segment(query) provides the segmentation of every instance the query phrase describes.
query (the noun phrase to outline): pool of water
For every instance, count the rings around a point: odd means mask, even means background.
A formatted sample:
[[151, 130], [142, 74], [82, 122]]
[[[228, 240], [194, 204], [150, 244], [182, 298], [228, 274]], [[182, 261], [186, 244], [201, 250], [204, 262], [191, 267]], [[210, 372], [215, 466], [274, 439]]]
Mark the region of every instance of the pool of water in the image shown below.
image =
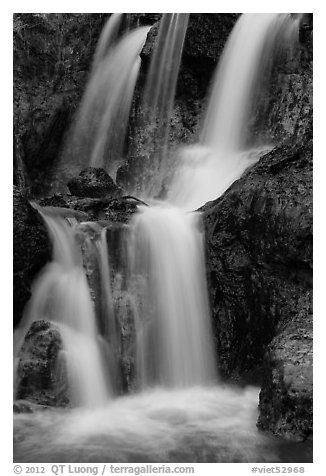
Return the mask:
[[58, 409], [14, 414], [14, 462], [70, 462], [75, 463], [98, 462], [142, 463], [151, 462], [190, 462], [194, 463], [207, 462], [290, 462], [295, 463], [312, 462], [312, 448], [310, 444], [295, 444], [268, 437], [257, 430], [256, 425], [259, 388], [253, 387], [236, 389], [228, 387], [195, 387], [184, 390], [170, 390], [157, 388], [138, 394], [120, 397], [97, 409]]

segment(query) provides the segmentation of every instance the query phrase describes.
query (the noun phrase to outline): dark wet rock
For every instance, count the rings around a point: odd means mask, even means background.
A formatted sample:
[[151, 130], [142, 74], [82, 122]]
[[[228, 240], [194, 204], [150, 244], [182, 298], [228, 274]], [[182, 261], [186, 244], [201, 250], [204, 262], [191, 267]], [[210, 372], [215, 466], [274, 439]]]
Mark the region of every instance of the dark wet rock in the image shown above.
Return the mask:
[[[78, 197], [70, 195], [58, 195], [56, 194], [51, 197], [44, 198], [38, 202], [49, 213], [70, 217], [75, 216], [80, 221], [97, 221], [104, 226], [115, 223], [128, 223], [132, 216], [137, 210], [139, 206], [146, 206], [147, 204], [136, 197], [130, 196], [124, 196], [117, 198], [108, 197], [100, 198]], [[51, 211], [51, 206], [54, 209]]]
[[54, 324], [47, 321], [35, 321], [31, 326], [26, 336], [21, 350], [18, 357], [19, 361], [17, 371], [17, 391], [16, 396], [18, 400], [23, 399], [39, 405], [60, 406], [64, 406], [69, 403], [69, 399], [67, 391], [67, 385], [66, 370], [63, 359], [59, 357], [62, 349], [62, 342], [59, 330]]
[[19, 191], [18, 187], [14, 186], [13, 209], [13, 256], [14, 300], [14, 326], [20, 321], [24, 307], [31, 294], [30, 287], [33, 279], [39, 271], [51, 257], [51, 247], [46, 228], [39, 214], [30, 204]]
[[[142, 189], [143, 185], [142, 176], [144, 170], [150, 170], [151, 161], [149, 155], [144, 156], [138, 154], [131, 157], [122, 165], [118, 168], [116, 176], [116, 181], [118, 185], [128, 190], [133, 190]], [[147, 182], [146, 178], [145, 176], [143, 180]]]
[[285, 146], [273, 149], [228, 189], [223, 196], [203, 207], [207, 236], [207, 251], [208, 271], [214, 322], [220, 366], [222, 373], [229, 376], [233, 373], [240, 373], [261, 361], [266, 347], [275, 335], [276, 327], [280, 321], [285, 322], [300, 310], [299, 298], [304, 290], [312, 286], [312, 143], [309, 139], [303, 147]]
[[67, 185], [71, 194], [80, 197], [98, 198], [107, 197], [117, 197], [122, 195], [122, 191], [120, 187], [117, 186], [113, 180], [104, 169], [92, 167], [88, 167], [80, 172], [79, 176], [70, 180]]
[[119, 357], [121, 377], [121, 387], [123, 392], [133, 392], [136, 388], [136, 380], [135, 367], [136, 363], [135, 346], [136, 339], [135, 322], [135, 318], [130, 297], [127, 292], [119, 290], [115, 290], [115, 311], [116, 321], [118, 329], [118, 333], [120, 337], [119, 342]]
[[298, 298], [297, 313], [287, 322], [280, 327], [276, 336], [269, 345], [264, 361], [264, 376], [260, 394], [258, 427], [263, 430], [271, 432], [277, 436], [289, 439], [302, 440], [312, 437], [313, 419], [313, 350], [312, 345], [313, 339], [312, 330], [312, 304], [311, 293], [308, 291]]
[[106, 209], [105, 214], [106, 218], [113, 222], [128, 223], [133, 215], [133, 214], [137, 212], [139, 206], [144, 206], [144, 202], [132, 197], [127, 196], [120, 199], [115, 199], [111, 201], [109, 205]]
[[18, 187], [18, 188], [22, 193], [26, 193], [28, 190], [28, 182], [25, 164], [24, 161], [24, 153], [21, 139], [14, 128], [13, 141], [14, 148], [13, 153], [13, 184]]
[[40, 206], [45, 207], [45, 206], [60, 207], [66, 208], [68, 205], [63, 195], [61, 194], [53, 194], [52, 196], [43, 198], [38, 202]]
[[101, 220], [105, 220], [105, 210], [109, 205], [111, 198], [86, 198], [71, 196], [64, 196], [68, 207], [76, 211], [77, 210], [86, 214], [88, 216], [83, 220], [96, 221]]
[[[207, 253], [208, 275], [216, 343], [220, 371], [223, 376], [238, 379], [255, 369], [268, 381], [273, 373], [274, 387], [267, 383], [270, 393], [268, 398], [264, 392], [264, 401], [278, 399], [282, 392], [275, 384], [277, 380], [281, 383], [281, 377], [275, 377], [279, 367], [286, 366], [291, 354], [291, 337], [284, 331], [284, 346], [286, 342], [288, 355], [282, 356], [278, 351], [276, 359], [267, 358], [269, 371], [265, 367], [264, 357], [268, 346], [272, 341], [271, 351], [279, 345], [272, 340], [288, 326], [296, 328], [299, 317], [307, 314], [312, 284], [312, 141], [311, 134], [307, 134], [298, 145], [287, 144], [276, 148], [266, 155], [227, 190], [222, 197], [205, 205], [203, 209], [207, 233]], [[310, 356], [306, 354], [305, 366], [311, 370]], [[285, 407], [278, 403], [278, 421]], [[284, 362], [275, 364], [284, 358]]]
[[15, 400], [13, 406], [13, 412], [18, 414], [21, 413], [35, 413], [35, 412], [47, 410], [47, 411], [52, 409], [53, 407], [46, 405], [42, 405], [35, 403], [32, 402], [28, 400], [22, 400]]

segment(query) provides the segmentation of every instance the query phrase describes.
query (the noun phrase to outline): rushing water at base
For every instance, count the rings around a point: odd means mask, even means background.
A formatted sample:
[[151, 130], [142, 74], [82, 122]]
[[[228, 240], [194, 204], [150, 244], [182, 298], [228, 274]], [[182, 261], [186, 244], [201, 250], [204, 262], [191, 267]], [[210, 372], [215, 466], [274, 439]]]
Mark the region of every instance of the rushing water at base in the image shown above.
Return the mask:
[[[106, 408], [95, 410], [62, 410], [16, 415], [14, 423], [15, 438], [14, 451], [16, 462], [155, 462], [269, 462], [287, 461], [285, 456], [281, 454], [278, 442], [259, 433], [255, 425], [257, 417], [258, 389], [251, 386], [243, 390], [222, 387], [201, 387], [170, 391], [162, 388], [152, 389], [137, 395], [124, 396], [111, 402]], [[291, 458], [291, 462], [303, 462], [311, 459], [311, 448], [307, 446], [289, 445], [287, 451]]]

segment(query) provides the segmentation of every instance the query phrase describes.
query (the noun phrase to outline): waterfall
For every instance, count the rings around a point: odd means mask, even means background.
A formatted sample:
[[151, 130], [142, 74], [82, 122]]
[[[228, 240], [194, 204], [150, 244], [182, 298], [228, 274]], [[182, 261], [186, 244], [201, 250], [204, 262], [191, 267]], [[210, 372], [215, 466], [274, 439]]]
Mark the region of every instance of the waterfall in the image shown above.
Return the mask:
[[69, 171], [67, 175], [76, 174], [85, 166], [103, 167], [113, 176], [121, 160], [129, 118], [130, 108], [141, 61], [139, 55], [145, 41], [149, 27], [142, 27], [126, 33], [119, 41], [113, 41], [122, 18], [118, 15], [110, 18], [100, 40], [95, 56], [90, 77], [78, 112], [61, 159], [60, 167]]
[[15, 333], [14, 340], [14, 348], [17, 368], [20, 350], [26, 333], [33, 321], [44, 320], [53, 322], [59, 329], [62, 340], [64, 360], [66, 362], [71, 400], [74, 405], [92, 407], [106, 404], [110, 396], [110, 377], [104, 365], [99, 345], [97, 324], [80, 250], [74, 238], [74, 230], [62, 217], [48, 216], [41, 213], [49, 232], [53, 246], [53, 259], [44, 269], [33, 285], [32, 297], [28, 305], [22, 321]]
[[297, 37], [299, 20], [293, 20], [290, 14], [243, 14], [237, 22], [228, 40], [216, 71], [208, 106], [199, 144], [180, 150], [180, 165], [171, 184], [168, 198], [172, 203], [190, 210], [198, 208], [206, 202], [217, 198], [238, 178], [248, 166], [255, 162], [264, 151], [269, 148], [269, 144], [262, 148], [247, 150], [248, 128], [252, 111], [259, 100], [260, 86], [268, 73], [273, 59], [284, 41], [288, 46]]
[[111, 282], [111, 272], [110, 268], [107, 238], [107, 228], [102, 228], [100, 235], [100, 239], [95, 242], [98, 266], [100, 273], [100, 292], [98, 297], [96, 298], [100, 300], [100, 308], [99, 317], [102, 324], [102, 335], [103, 343], [106, 349], [106, 364], [111, 377], [112, 387], [116, 395], [119, 389], [118, 380], [119, 382], [119, 342], [120, 338], [115, 315], [113, 292]]
[[[170, 187], [166, 203], [148, 207], [141, 207], [131, 223], [130, 249], [131, 287], [136, 294], [137, 309], [137, 374], [141, 387], [160, 383], [171, 387], [186, 386], [214, 380], [214, 357], [205, 272], [204, 247], [202, 233], [199, 228], [199, 214], [188, 212], [221, 195], [230, 184], [236, 180], [247, 167], [259, 158], [261, 150], [245, 151], [244, 146], [244, 135], [255, 94], [277, 47], [284, 38], [291, 39], [288, 33], [289, 21], [292, 29], [293, 19], [287, 14], [244, 14], [239, 19], [228, 41], [216, 73], [208, 109], [199, 144], [185, 150], [187, 162], [178, 171]], [[169, 107], [164, 89], [156, 96], [152, 90], [152, 104], [161, 111]], [[154, 54], [152, 65], [156, 72], [156, 82], [159, 90], [163, 66]], [[164, 17], [160, 31], [162, 35], [175, 34], [172, 26]], [[161, 47], [160, 60], [169, 52], [160, 43], [159, 35], [157, 53]]]
[[261, 81], [264, 77], [265, 73], [273, 58], [274, 50], [282, 39], [279, 33], [283, 26], [284, 21], [289, 20], [290, 14], [245, 14], [240, 17], [226, 45], [214, 78], [211, 96], [200, 139], [200, 143], [223, 153], [228, 154], [233, 151], [236, 153], [244, 148], [246, 137], [246, 126], [254, 101], [255, 95], [259, 90]]
[[99, 40], [97, 45], [93, 61], [92, 69], [91, 74], [92, 75], [96, 69], [100, 66], [101, 62], [105, 60], [110, 48], [114, 45], [114, 43], [117, 39], [118, 32], [123, 18], [123, 14], [119, 13], [113, 13], [110, 17], [105, 26], [102, 32]]
[[[259, 388], [238, 389], [220, 384], [217, 373], [217, 362], [209, 304], [205, 262], [204, 232], [200, 213], [194, 210], [221, 195], [261, 153], [261, 149], [246, 150], [251, 111], [259, 97], [261, 79], [269, 72], [271, 59], [282, 41], [291, 42], [299, 25], [286, 14], [245, 14], [240, 17], [228, 41], [214, 78], [208, 107], [199, 143], [180, 151], [180, 164], [169, 186], [166, 202], [158, 202], [153, 198], [169, 173], [168, 146], [168, 128], [173, 106], [177, 77], [189, 14], [165, 14], [162, 19], [143, 99], [144, 121], [159, 128], [148, 140], [159, 144], [150, 170], [146, 171], [143, 194], [149, 197], [149, 206], [141, 205], [123, 230], [127, 232], [127, 256], [119, 256], [111, 270], [107, 234], [111, 224], [78, 223], [40, 211], [48, 229], [53, 245], [53, 258], [36, 280], [22, 321], [14, 336], [16, 369], [26, 333], [34, 321], [45, 320], [54, 323], [62, 337], [62, 356], [66, 364], [73, 410], [15, 415], [16, 453], [19, 462], [54, 461], [101, 462], [169, 461], [234, 462], [278, 462], [269, 439], [257, 431], [256, 425]], [[139, 55], [148, 31], [147, 27], [135, 29], [116, 40], [121, 21], [121, 13], [110, 17], [94, 59], [90, 81], [86, 90], [66, 157], [68, 166], [100, 165], [112, 173], [122, 152], [131, 101], [140, 63]], [[93, 285], [81, 247], [97, 265]], [[131, 395], [116, 396], [124, 390], [135, 392]], [[87, 227], [93, 232], [93, 236], [84, 235]], [[101, 302], [94, 304], [93, 297]]]
[[146, 171], [146, 180], [141, 191], [144, 196], [152, 196], [159, 192], [164, 178], [169, 171], [170, 164], [168, 160], [168, 139], [171, 116], [173, 112], [174, 100], [183, 47], [190, 14], [163, 14], [159, 28], [158, 36], [153, 51], [142, 100], [141, 127], [149, 128], [150, 139], [144, 146], [148, 148], [148, 153], [151, 157], [150, 177]]
[[160, 384], [175, 388], [210, 383], [215, 380], [215, 366], [205, 272], [205, 262], [203, 250], [203, 234], [198, 227], [198, 214], [185, 214], [176, 208], [164, 205], [157, 207], [141, 207], [131, 222], [130, 251], [130, 290], [135, 294], [139, 319], [136, 323], [137, 345], [137, 375], [141, 387]]

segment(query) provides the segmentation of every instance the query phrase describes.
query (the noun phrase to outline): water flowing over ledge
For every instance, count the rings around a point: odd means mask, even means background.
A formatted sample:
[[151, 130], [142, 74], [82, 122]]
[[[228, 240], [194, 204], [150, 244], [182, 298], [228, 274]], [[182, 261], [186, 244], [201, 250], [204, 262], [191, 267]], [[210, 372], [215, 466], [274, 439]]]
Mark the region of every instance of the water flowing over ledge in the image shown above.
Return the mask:
[[[204, 237], [199, 214], [192, 211], [218, 197], [270, 146], [246, 148], [248, 115], [253, 104], [253, 93], [268, 68], [262, 61], [263, 55], [272, 54], [286, 29], [288, 42], [295, 38], [297, 23], [285, 14], [254, 15], [245, 14], [238, 21], [219, 66], [199, 144], [184, 149], [173, 180], [169, 185], [165, 202], [154, 201], [156, 183], [150, 183], [144, 195], [150, 206], [141, 206], [125, 229], [126, 260], [118, 271], [112, 266], [106, 228], [92, 223], [79, 223], [40, 211], [50, 233], [54, 250], [52, 259], [35, 283], [32, 296], [21, 325], [16, 331], [15, 370], [18, 374], [25, 335], [33, 322], [47, 320], [59, 331], [62, 341], [59, 355], [67, 374], [70, 408], [15, 417], [15, 460], [20, 461], [125, 461], [276, 462], [281, 459], [277, 444], [256, 430], [258, 389], [250, 387], [241, 390], [224, 386], [217, 377], [217, 359], [208, 300], [204, 252]], [[89, 147], [87, 155], [93, 165], [115, 168], [115, 159], [104, 153], [109, 144], [119, 156], [140, 63], [139, 54], [149, 28], [139, 28], [116, 40], [121, 19], [118, 15], [111, 18], [94, 60], [92, 76], [79, 117], [86, 127], [77, 129]], [[167, 64], [176, 66], [172, 76], [165, 79], [174, 93], [168, 96], [165, 83], [154, 95], [153, 103], [163, 114], [171, 110], [188, 18], [172, 14], [169, 23], [165, 15], [162, 23], [175, 41], [177, 53], [173, 60], [170, 56]], [[132, 371], [132, 395], [125, 395], [120, 375], [125, 356]], [[99, 290], [93, 291], [89, 278], [94, 266], [99, 276]], [[117, 129], [111, 125], [117, 121], [122, 128], [118, 145], [114, 139]], [[243, 65], [240, 80], [236, 73], [239, 63]], [[169, 52], [165, 47], [161, 59], [166, 61]], [[96, 291], [101, 297], [100, 307], [96, 301]], [[166, 143], [160, 159], [165, 160]], [[244, 44], [244, 37], [251, 41]]]

